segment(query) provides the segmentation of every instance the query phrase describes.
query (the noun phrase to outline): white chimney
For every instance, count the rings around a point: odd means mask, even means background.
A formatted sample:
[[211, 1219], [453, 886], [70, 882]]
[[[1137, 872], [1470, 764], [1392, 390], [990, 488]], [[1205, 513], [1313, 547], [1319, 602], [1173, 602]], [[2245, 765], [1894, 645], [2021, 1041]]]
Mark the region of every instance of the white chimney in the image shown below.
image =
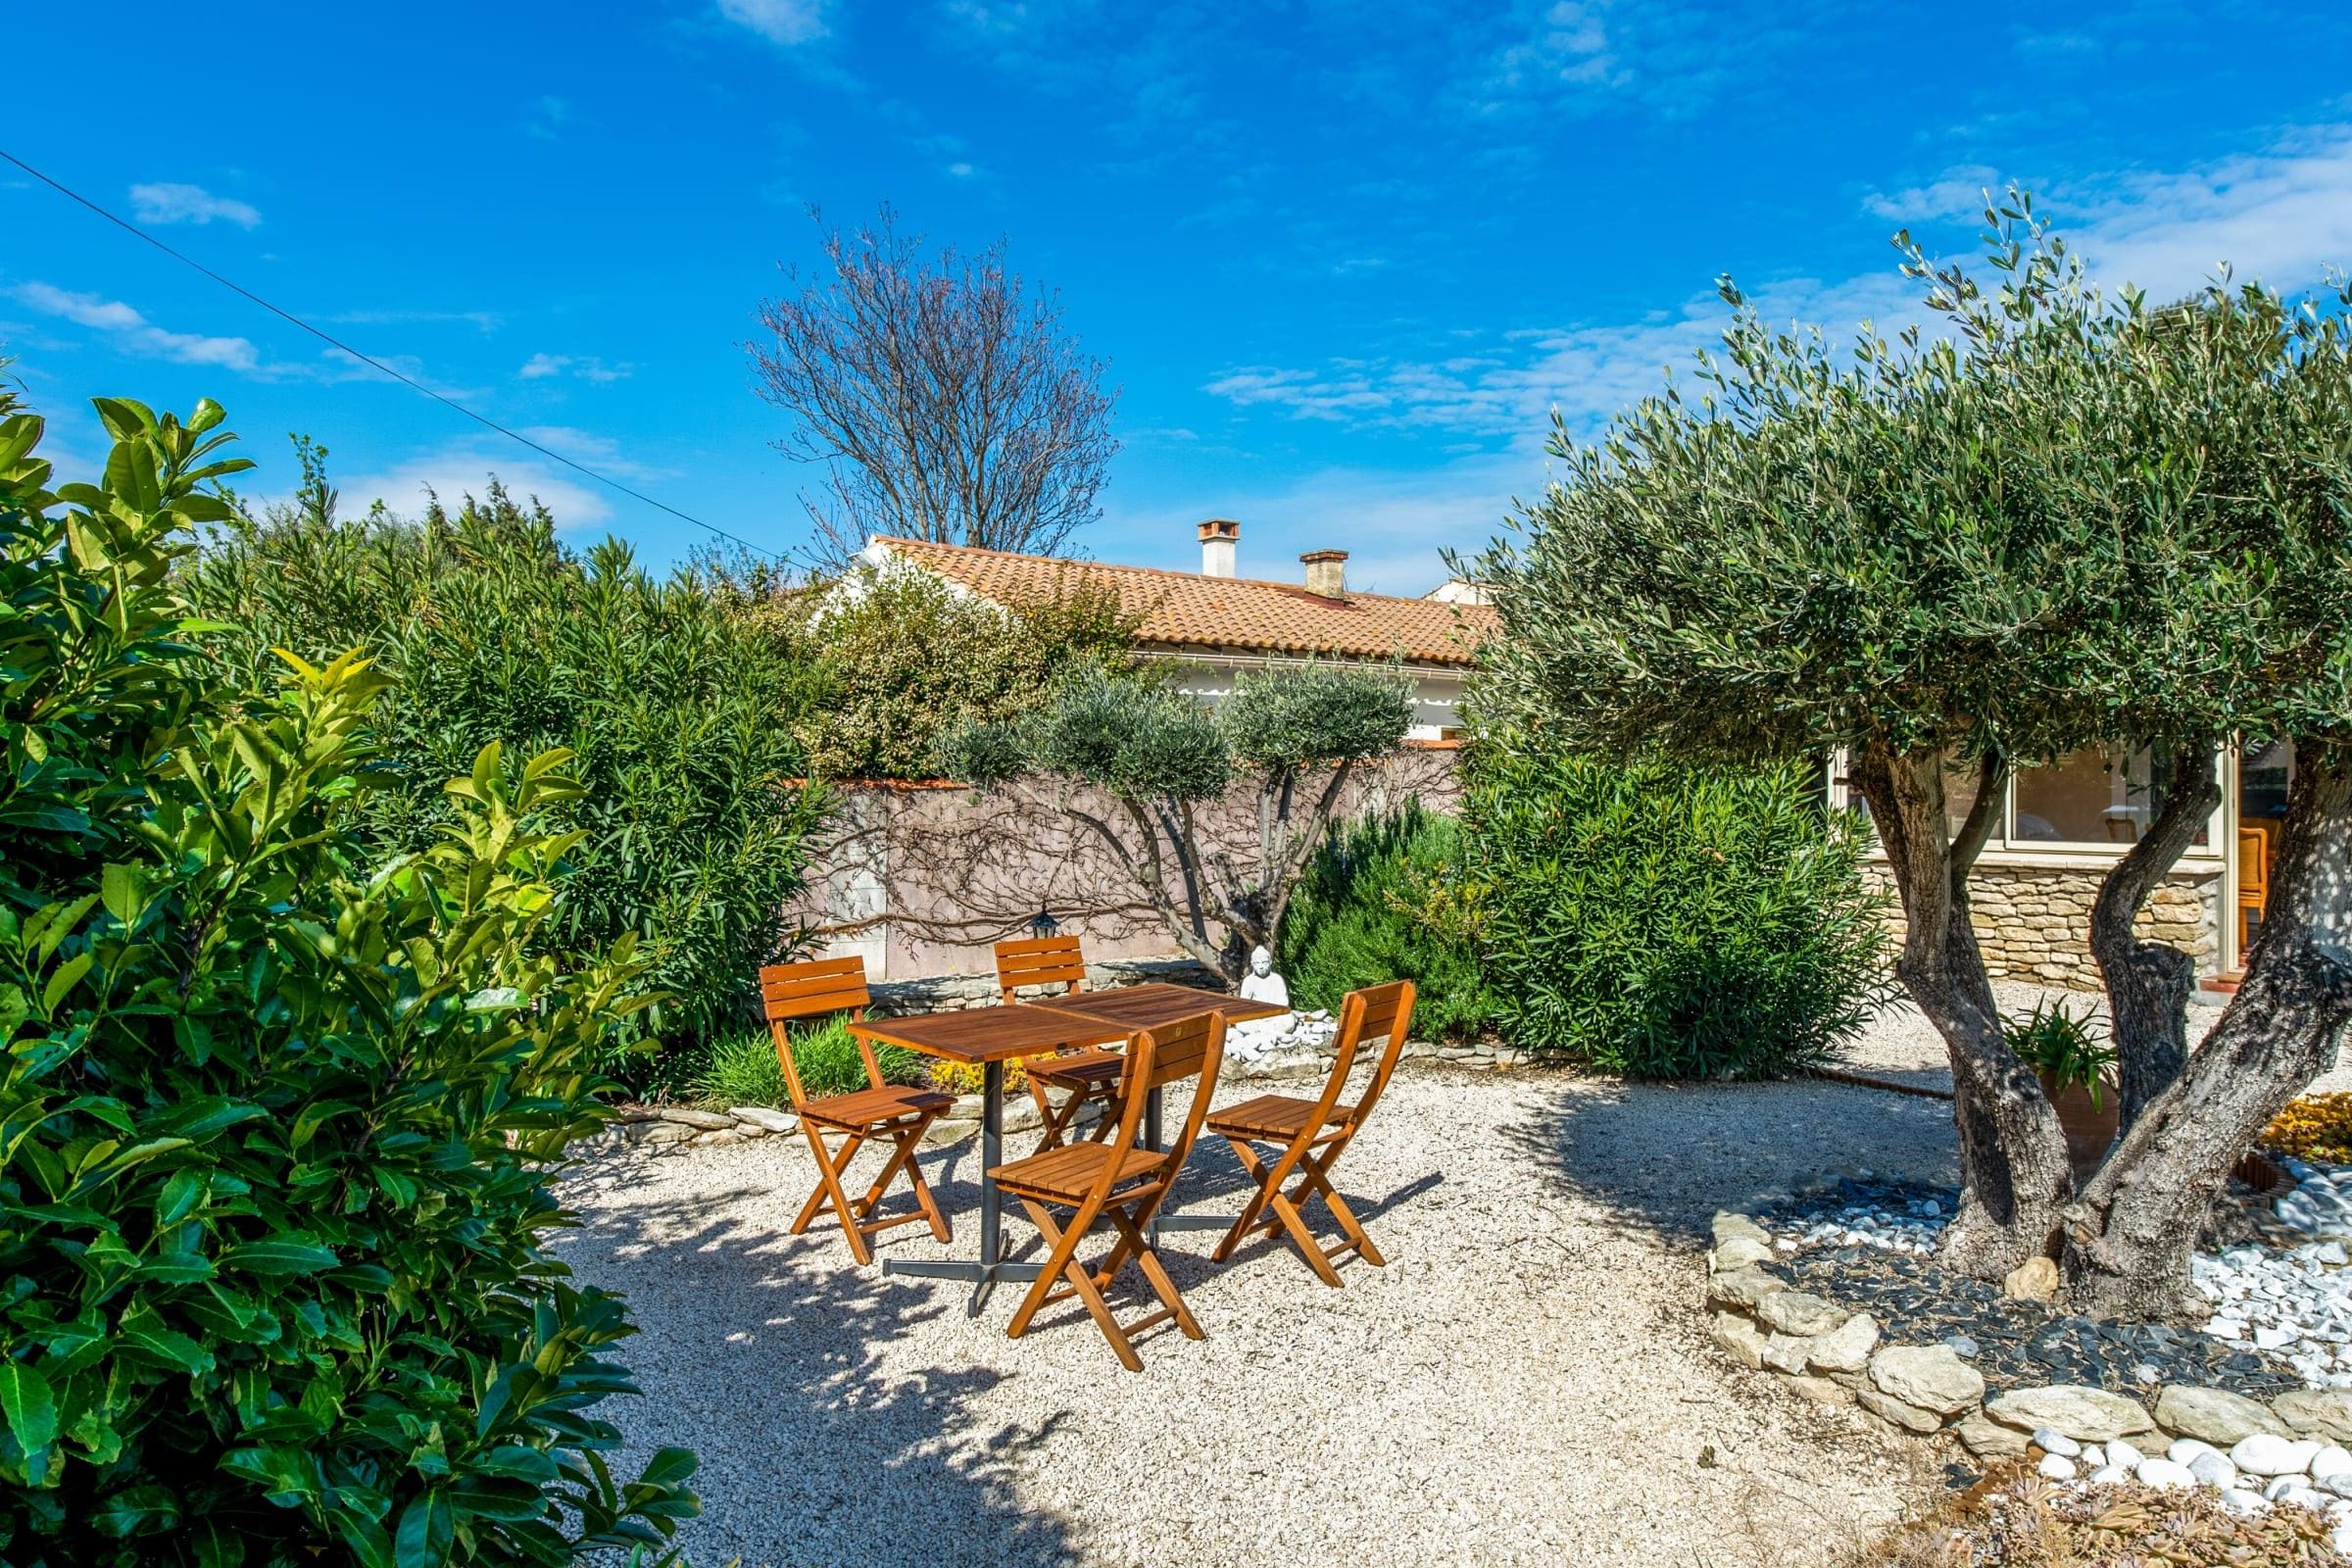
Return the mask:
[[1330, 599], [1346, 600], [1345, 563], [1348, 552], [1338, 550], [1318, 550], [1302, 554], [1299, 559], [1305, 568], [1305, 586], [1308, 592]]
[[1237, 576], [1237, 554], [1240, 525], [1236, 520], [1213, 518], [1199, 523], [1198, 533], [1201, 548], [1201, 573], [1208, 576], [1230, 578]]

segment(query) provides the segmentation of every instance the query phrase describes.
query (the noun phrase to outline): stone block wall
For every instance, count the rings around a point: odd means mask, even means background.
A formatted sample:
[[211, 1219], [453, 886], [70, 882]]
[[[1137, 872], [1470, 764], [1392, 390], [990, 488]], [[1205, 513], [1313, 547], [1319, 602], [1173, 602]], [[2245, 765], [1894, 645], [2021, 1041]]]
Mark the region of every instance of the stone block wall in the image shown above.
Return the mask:
[[[2003, 862], [1979, 863], [1969, 883], [1972, 920], [1990, 976], [2083, 990], [2100, 989], [2099, 974], [2088, 948], [2089, 917], [2105, 873], [2100, 869]], [[2152, 896], [2135, 922], [2141, 937], [2170, 944], [2192, 956], [2202, 976], [2220, 969], [2223, 876], [2218, 868], [2173, 872]], [[1899, 942], [1905, 923], [1898, 905], [1889, 915], [1889, 929]], [[1891, 884], [1883, 867], [1873, 866], [1871, 875], [1892, 895]]]

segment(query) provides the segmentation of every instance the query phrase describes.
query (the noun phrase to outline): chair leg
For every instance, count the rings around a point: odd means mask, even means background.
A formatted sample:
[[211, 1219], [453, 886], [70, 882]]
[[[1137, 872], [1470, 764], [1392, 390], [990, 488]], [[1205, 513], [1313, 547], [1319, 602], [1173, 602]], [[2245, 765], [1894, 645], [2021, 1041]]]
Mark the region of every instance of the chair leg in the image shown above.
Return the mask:
[[1348, 1204], [1329, 1180], [1328, 1171], [1339, 1150], [1333, 1148], [1319, 1162], [1311, 1157], [1301, 1162], [1300, 1182], [1293, 1191], [1293, 1202], [1302, 1209], [1305, 1197], [1309, 1191], [1320, 1195], [1352, 1247], [1366, 1261], [1376, 1266], [1385, 1266], [1386, 1260]]
[[1044, 1084], [1032, 1075], [1026, 1083], [1039, 1111], [1042, 1131], [1041, 1141], [1033, 1153], [1046, 1152], [1062, 1146], [1064, 1123], [1083, 1095], [1083, 1091], [1074, 1093], [1058, 1108], [1053, 1102]]
[[856, 1261], [862, 1267], [871, 1263], [871, 1251], [858, 1223], [858, 1217], [841, 1184], [840, 1176], [864, 1141], [863, 1134], [853, 1134], [846, 1140], [837, 1162], [827, 1153], [821, 1135], [805, 1117], [802, 1124], [817, 1159], [820, 1175], [818, 1187], [802, 1209], [790, 1233], [802, 1235], [828, 1200], [838, 1216]]
[[924, 1136], [936, 1118], [936, 1112], [924, 1116], [903, 1134], [907, 1152], [906, 1168], [918, 1204], [926, 1216], [935, 1239], [943, 1243], [952, 1242], [952, 1227], [940, 1207], [915, 1156]]
[[1007, 1327], [1008, 1338], [1019, 1338], [1026, 1332], [1037, 1311], [1046, 1304], [1057, 1280], [1065, 1280], [1085, 1306], [1126, 1370], [1141, 1372], [1141, 1360], [1109, 1308], [1092, 1272], [1074, 1255], [1101, 1208], [1094, 1200], [1075, 1214], [1066, 1231], [1054, 1226], [1051, 1212], [1036, 1200], [1021, 1200], [1033, 1223], [1051, 1243], [1051, 1255]]
[[1212, 1254], [1212, 1261], [1225, 1262], [1251, 1231], [1257, 1227], [1267, 1206], [1278, 1197], [1281, 1183], [1287, 1179], [1304, 1152], [1306, 1141], [1303, 1135], [1287, 1147], [1272, 1168], [1267, 1167], [1250, 1139], [1231, 1137], [1227, 1138], [1239, 1160], [1257, 1185], [1244, 1209]]
[[1204, 1340], [1206, 1336], [1189, 1310], [1179, 1292], [1143, 1233], [1143, 1226], [1149, 1223], [1149, 1212], [1140, 1221], [1114, 1209], [1113, 1218], [1122, 1234], [1122, 1246], [1132, 1254], [1151, 1286], [1185, 1336], [1196, 1341]]

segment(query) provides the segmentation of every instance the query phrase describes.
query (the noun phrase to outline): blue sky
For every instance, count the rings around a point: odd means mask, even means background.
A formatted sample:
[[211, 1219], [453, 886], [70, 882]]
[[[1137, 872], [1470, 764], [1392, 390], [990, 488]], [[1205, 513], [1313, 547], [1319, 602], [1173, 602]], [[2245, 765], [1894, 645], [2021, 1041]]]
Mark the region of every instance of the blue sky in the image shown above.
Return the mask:
[[[1980, 185], [2028, 180], [2106, 277], [2184, 292], [2223, 259], [2288, 288], [2352, 263], [2352, 9], [2324, 7], [1900, 8], [1807, 4], [1261, 5], [685, 0], [641, 5], [93, 7], [50, 2], [11, 16], [14, 112], [0, 145], [269, 298], [474, 407], [714, 524], [779, 549], [806, 537], [795, 494], [810, 477], [769, 448], [783, 416], [755, 397], [743, 350], [758, 303], [816, 251], [806, 205], [854, 222], [889, 199], [909, 226], [970, 248], [1004, 235], [1016, 268], [1060, 289], [1068, 319], [1121, 389], [1105, 516], [1079, 539], [1099, 559], [1195, 567], [1200, 517], [1241, 518], [1244, 574], [1296, 579], [1300, 550], [1346, 548], [1356, 586], [1418, 593], [1440, 579], [1439, 549], [1484, 541], [1515, 496], [1540, 488], [1548, 410], [1585, 429], [1647, 390], [1721, 325], [1711, 279], [1729, 270], [1775, 312], [1842, 331], [1904, 306], [1886, 237], [1902, 222], [1946, 254], [1969, 247]], [[347, 360], [0, 167], [0, 339], [69, 466], [103, 450], [88, 395], [225, 404], [269, 493], [291, 487], [288, 431], [323, 441], [348, 504], [476, 487], [491, 470], [547, 498], [576, 536], [617, 531], [657, 564], [681, 557], [697, 530], [557, 468]]]

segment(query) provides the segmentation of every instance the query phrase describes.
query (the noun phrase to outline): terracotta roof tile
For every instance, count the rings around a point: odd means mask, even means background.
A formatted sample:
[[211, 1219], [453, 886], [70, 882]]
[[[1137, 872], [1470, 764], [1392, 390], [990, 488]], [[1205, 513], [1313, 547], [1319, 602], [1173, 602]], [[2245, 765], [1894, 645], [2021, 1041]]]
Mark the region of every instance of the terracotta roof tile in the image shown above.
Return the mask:
[[881, 536], [873, 544], [996, 603], [1052, 596], [1059, 585], [1099, 584], [1116, 591], [1125, 610], [1143, 614], [1138, 641], [1167, 645], [1467, 665], [1477, 645], [1496, 627], [1492, 607], [1351, 592], [1345, 600], [1324, 598], [1299, 585], [1001, 552]]

